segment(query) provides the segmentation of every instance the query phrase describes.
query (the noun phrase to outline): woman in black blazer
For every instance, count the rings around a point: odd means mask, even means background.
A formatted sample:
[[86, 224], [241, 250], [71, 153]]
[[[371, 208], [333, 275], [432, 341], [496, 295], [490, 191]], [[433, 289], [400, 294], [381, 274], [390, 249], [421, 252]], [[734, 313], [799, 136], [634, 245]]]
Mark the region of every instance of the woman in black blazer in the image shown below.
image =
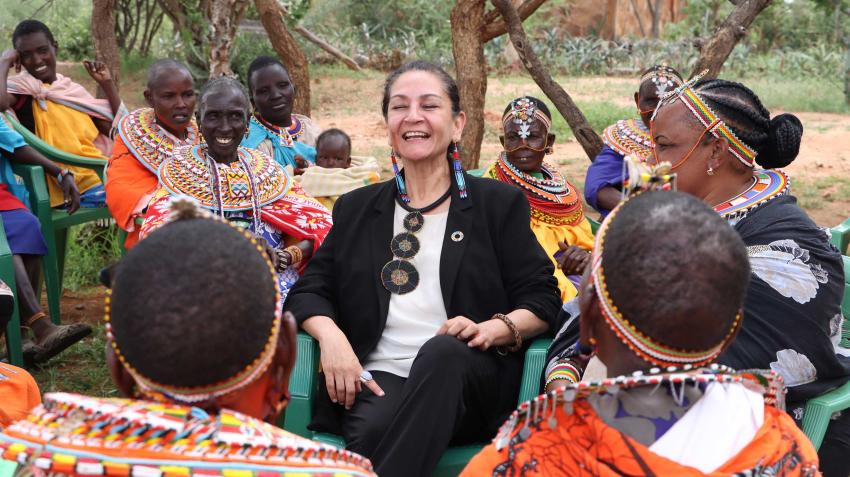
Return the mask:
[[529, 207], [523, 192], [495, 180], [472, 178], [459, 169], [456, 146], [465, 122], [455, 82], [441, 68], [423, 61], [402, 66], [388, 77], [382, 104], [395, 165], [397, 155], [406, 167], [391, 181], [361, 188], [339, 198], [334, 207], [332, 230], [287, 298], [286, 306], [305, 330], [319, 341], [325, 386], [321, 385], [311, 429], [343, 434], [349, 448], [372, 459], [380, 476], [431, 475], [448, 444], [488, 440], [515, 405], [522, 373], [524, 341], [549, 329], [561, 305], [552, 265], [529, 228]]

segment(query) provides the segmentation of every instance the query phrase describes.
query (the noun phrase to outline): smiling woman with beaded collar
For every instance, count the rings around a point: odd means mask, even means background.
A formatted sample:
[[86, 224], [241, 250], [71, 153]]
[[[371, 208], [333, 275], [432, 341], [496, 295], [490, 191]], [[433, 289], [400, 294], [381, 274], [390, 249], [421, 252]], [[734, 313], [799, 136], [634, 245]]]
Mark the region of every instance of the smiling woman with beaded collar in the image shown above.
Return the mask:
[[[642, 193], [616, 207], [598, 229], [591, 267], [586, 272], [579, 292], [581, 347], [594, 352], [607, 367], [608, 378], [598, 382], [567, 383], [521, 406], [507, 421], [491, 444], [472, 460], [461, 476], [519, 475], [552, 477], [573, 475], [712, 476], [754, 475], [815, 476], [818, 458], [810, 442], [783, 410], [782, 380], [772, 373], [737, 372], [711, 363], [731, 343], [740, 327], [740, 311], [749, 278], [745, 247], [740, 238], [707, 206], [684, 193], [653, 191]], [[688, 260], [681, 260], [680, 250], [688, 249]]]

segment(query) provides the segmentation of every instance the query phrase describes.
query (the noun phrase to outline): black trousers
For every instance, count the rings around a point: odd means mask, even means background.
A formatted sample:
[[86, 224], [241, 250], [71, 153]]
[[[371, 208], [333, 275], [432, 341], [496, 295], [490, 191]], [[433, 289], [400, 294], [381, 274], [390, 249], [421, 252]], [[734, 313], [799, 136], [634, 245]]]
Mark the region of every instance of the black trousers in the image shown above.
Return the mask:
[[[841, 412], [837, 418], [830, 421], [822, 443], [818, 451], [820, 469], [824, 477], [850, 477], [850, 409]], [[787, 408], [797, 424], [801, 426], [803, 413], [794, 411], [804, 408], [804, 403], [787, 404]]]
[[378, 397], [367, 389], [358, 395], [354, 405], [343, 417], [343, 434], [349, 449], [371, 459], [379, 476], [431, 476], [443, 452], [452, 444], [484, 443], [490, 440], [516, 404], [522, 373], [521, 354], [504, 358], [493, 351], [484, 352], [469, 348], [467, 344], [451, 336], [436, 336], [424, 344], [417, 355], [407, 379], [385, 372], [373, 371], [373, 377], [385, 392], [385, 397]]

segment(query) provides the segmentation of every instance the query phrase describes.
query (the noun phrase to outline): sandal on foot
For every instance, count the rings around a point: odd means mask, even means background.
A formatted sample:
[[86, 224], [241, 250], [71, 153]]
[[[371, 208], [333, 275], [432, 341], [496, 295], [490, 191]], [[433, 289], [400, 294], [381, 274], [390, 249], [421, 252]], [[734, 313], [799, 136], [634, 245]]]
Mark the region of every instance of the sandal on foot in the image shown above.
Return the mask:
[[50, 334], [41, 344], [42, 351], [34, 356], [34, 362], [38, 364], [45, 362], [62, 352], [70, 346], [91, 334], [92, 330], [88, 325], [80, 323], [59, 326], [57, 330]]

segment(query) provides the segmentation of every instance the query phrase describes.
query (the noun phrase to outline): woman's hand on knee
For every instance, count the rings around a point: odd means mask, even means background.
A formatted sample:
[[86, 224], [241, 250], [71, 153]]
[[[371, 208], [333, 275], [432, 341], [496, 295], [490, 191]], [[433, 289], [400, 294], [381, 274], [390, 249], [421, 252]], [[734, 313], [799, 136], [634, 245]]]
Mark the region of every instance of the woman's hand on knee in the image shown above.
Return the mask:
[[471, 348], [478, 348], [485, 352], [493, 343], [497, 336], [493, 329], [485, 323], [478, 324], [466, 317], [462, 316], [457, 316], [446, 321], [436, 333], [438, 335], [444, 335], [454, 336], [460, 340], [468, 343]]
[[324, 337], [320, 343], [322, 368], [325, 376], [328, 393], [332, 401], [344, 405], [348, 410], [353, 405], [357, 394], [362, 391], [363, 383], [378, 396], [383, 396], [384, 392], [373, 379], [362, 383], [361, 378], [363, 369], [347, 338], [341, 332]]

